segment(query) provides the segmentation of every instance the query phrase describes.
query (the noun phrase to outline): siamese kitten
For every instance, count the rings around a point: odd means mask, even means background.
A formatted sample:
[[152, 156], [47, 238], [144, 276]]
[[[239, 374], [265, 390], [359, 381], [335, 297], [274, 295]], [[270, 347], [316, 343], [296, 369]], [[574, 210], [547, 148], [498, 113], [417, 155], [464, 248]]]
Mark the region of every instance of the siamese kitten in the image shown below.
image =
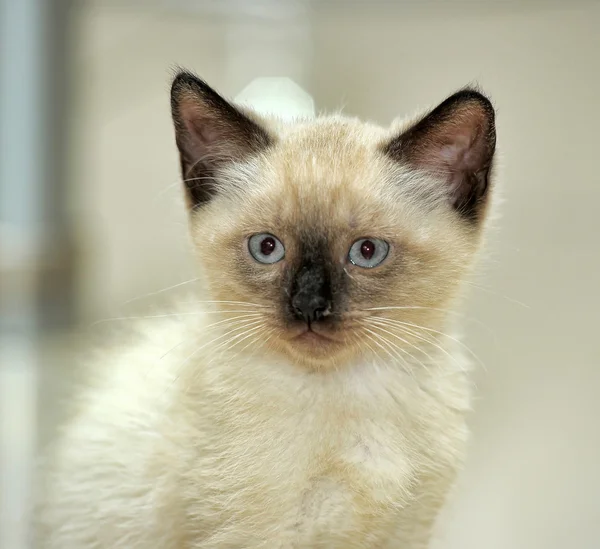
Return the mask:
[[264, 118], [230, 103], [197, 77], [182, 71], [172, 84], [171, 104], [194, 245], [202, 277], [202, 289], [195, 313], [149, 320], [125, 344], [108, 349], [92, 366], [89, 384], [46, 461], [39, 534], [40, 547], [50, 549], [194, 549], [225, 548], [420, 549], [428, 546], [435, 520], [461, 464], [467, 438], [465, 419], [470, 405], [468, 363], [454, 334], [453, 306], [478, 251], [490, 198], [495, 138], [494, 111], [489, 100], [472, 88], [460, 91], [417, 120], [385, 129], [337, 115], [290, 123]]

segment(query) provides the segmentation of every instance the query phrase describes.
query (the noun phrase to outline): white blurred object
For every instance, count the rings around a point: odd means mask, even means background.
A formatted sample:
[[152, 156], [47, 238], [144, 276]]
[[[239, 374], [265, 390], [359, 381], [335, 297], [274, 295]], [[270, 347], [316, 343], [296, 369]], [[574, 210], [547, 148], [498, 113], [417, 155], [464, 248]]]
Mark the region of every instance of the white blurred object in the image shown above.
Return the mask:
[[286, 77], [261, 77], [254, 80], [239, 93], [235, 99], [236, 103], [250, 107], [260, 114], [272, 116], [288, 120], [299, 118], [313, 118], [315, 114], [314, 101], [310, 95], [291, 79]]

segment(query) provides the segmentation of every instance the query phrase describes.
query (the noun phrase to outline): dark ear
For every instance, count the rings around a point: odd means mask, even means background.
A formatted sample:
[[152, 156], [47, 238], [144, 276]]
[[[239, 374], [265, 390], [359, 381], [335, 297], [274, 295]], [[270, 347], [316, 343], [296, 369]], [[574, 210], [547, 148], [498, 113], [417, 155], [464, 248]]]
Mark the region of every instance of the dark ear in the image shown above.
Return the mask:
[[217, 190], [215, 178], [218, 169], [226, 163], [242, 159], [269, 146], [271, 139], [267, 132], [221, 96], [200, 79], [187, 72], [180, 72], [174, 79], [171, 89], [171, 106], [176, 136], [176, 141], [180, 154], [182, 176], [188, 192], [188, 198], [192, 207], [200, 205], [208, 201]]
[[447, 185], [448, 193], [452, 206], [468, 219], [474, 221], [478, 219], [488, 196], [490, 174], [495, 148], [496, 137], [495, 128], [495, 114], [491, 102], [479, 92], [472, 89], [465, 89], [454, 94], [415, 124], [384, 147], [384, 152], [397, 161], [439, 177]]

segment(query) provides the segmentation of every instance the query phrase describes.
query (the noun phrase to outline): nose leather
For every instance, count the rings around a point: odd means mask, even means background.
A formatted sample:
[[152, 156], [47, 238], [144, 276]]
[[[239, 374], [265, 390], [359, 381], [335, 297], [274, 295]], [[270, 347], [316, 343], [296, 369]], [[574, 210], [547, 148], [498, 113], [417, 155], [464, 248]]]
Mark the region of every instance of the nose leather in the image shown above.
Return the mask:
[[295, 278], [291, 295], [290, 307], [295, 318], [310, 323], [319, 321], [325, 318], [330, 311], [332, 303], [331, 294], [331, 286], [329, 278], [324, 267], [320, 265], [311, 264], [313, 265], [306, 265], [299, 270]]
[[330, 302], [322, 295], [314, 295], [303, 293], [305, 294], [296, 294], [292, 299], [292, 307], [295, 315], [298, 319], [306, 321], [308, 323], [319, 321], [326, 316], [330, 306]]

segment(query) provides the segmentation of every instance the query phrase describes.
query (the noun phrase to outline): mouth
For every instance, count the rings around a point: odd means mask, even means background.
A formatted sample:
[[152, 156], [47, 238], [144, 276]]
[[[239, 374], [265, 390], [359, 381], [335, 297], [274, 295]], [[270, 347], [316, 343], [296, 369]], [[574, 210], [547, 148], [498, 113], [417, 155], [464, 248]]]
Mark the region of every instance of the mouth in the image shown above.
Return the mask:
[[329, 337], [315, 331], [310, 327], [306, 327], [298, 334], [293, 337], [292, 340], [300, 342], [313, 343], [321, 343], [334, 342], [334, 340]]
[[303, 364], [313, 367], [320, 367], [327, 366], [338, 362], [347, 352], [349, 348], [342, 333], [335, 329], [335, 331], [328, 327], [317, 324], [310, 325], [304, 324], [302, 326], [288, 327], [287, 335], [282, 338], [286, 350], [298, 364]]
[[303, 352], [322, 354], [323, 353], [328, 354], [339, 348], [342, 343], [338, 338], [334, 337], [322, 326], [314, 325], [305, 325], [297, 328], [288, 340], [294, 346], [305, 350]]

